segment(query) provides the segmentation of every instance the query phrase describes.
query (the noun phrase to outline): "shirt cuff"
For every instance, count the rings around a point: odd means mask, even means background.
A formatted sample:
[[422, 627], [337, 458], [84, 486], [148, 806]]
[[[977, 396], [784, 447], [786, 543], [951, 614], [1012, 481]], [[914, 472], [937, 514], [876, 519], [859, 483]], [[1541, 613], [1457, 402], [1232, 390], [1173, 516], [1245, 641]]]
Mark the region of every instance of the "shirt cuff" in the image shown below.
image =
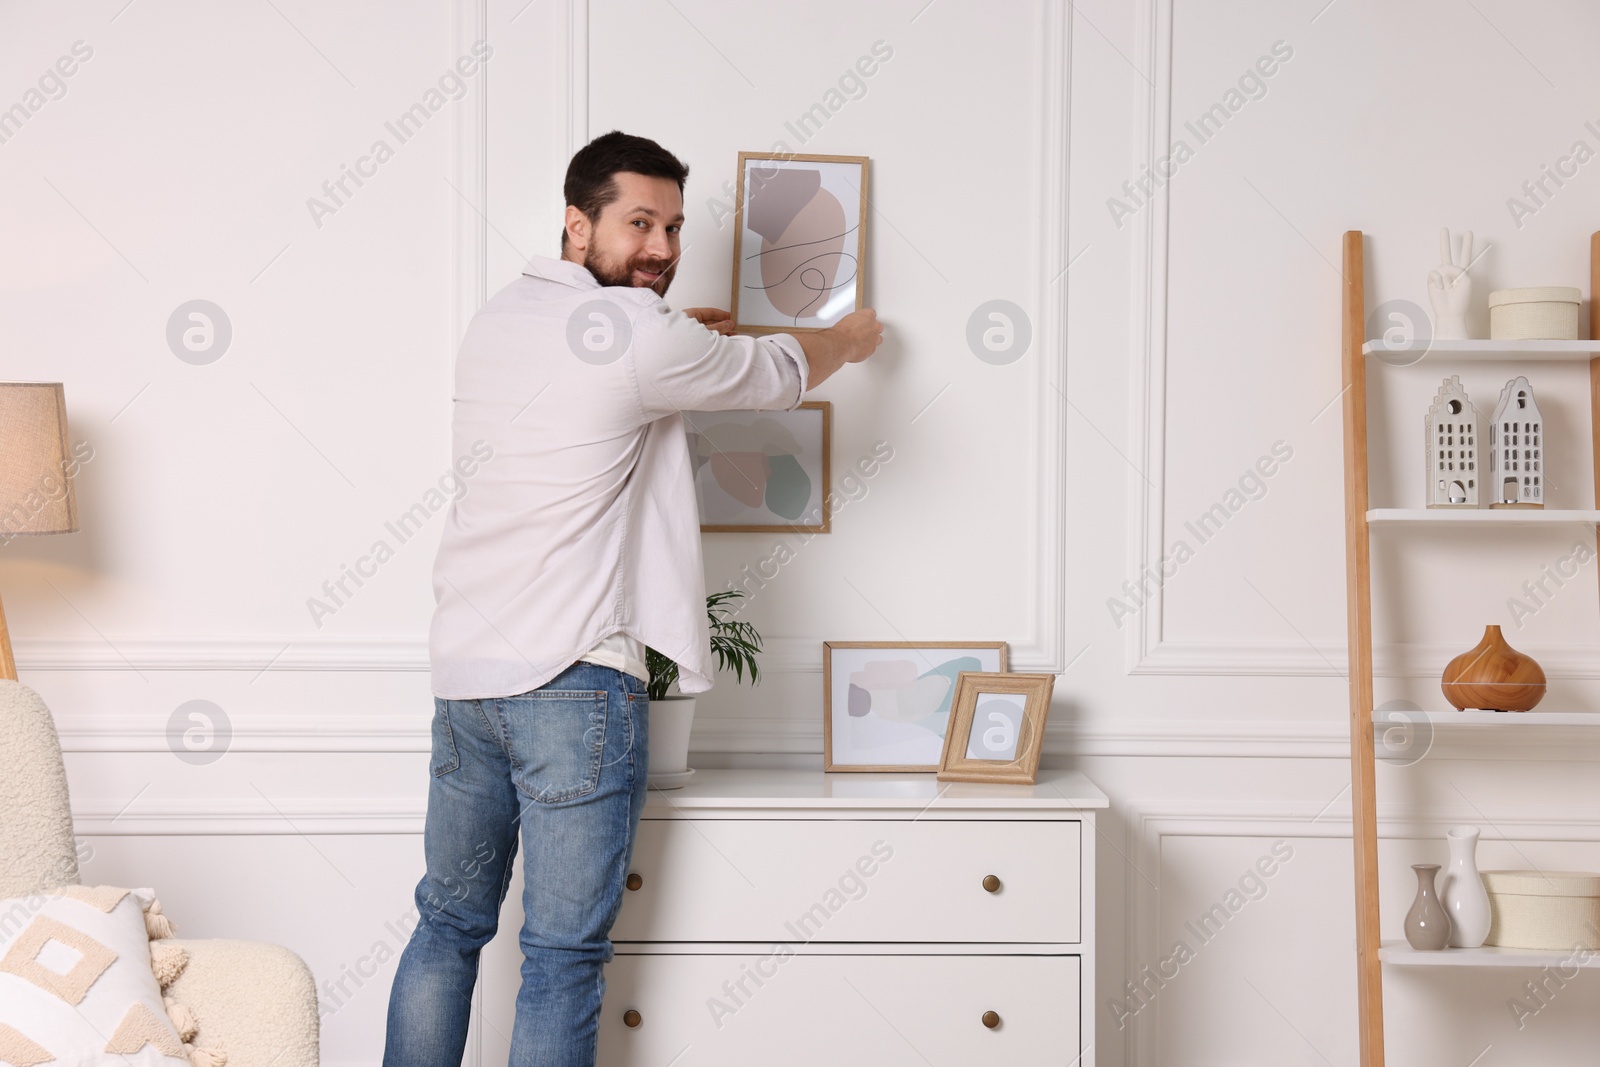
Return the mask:
[[791, 334], [774, 334], [767, 336], [791, 362], [798, 380], [798, 389], [793, 403], [784, 410], [795, 410], [801, 403], [809, 387], [809, 365], [799, 341]]

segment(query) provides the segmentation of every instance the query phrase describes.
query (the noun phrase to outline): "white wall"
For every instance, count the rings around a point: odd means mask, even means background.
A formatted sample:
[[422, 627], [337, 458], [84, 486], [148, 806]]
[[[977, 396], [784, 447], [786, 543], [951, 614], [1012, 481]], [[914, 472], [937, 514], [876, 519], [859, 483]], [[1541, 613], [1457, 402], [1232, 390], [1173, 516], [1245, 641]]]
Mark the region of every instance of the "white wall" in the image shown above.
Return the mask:
[[[565, 159], [589, 136], [617, 127], [657, 137], [692, 166], [678, 302], [723, 303], [732, 237], [708, 209], [741, 150], [792, 149], [873, 157], [869, 292], [891, 330], [882, 354], [828, 383], [840, 465], [886, 439], [896, 458], [755, 596], [748, 614], [770, 641], [760, 688], [723, 685], [701, 702], [696, 764], [819, 765], [821, 640], [1006, 638], [1017, 669], [1059, 671], [1048, 758], [1080, 766], [1114, 797], [1101, 839], [1099, 1063], [1354, 1063], [1356, 1039], [1348, 824], [1338, 349], [1340, 234], [1367, 231], [1368, 301], [1425, 300], [1440, 225], [1477, 233], [1477, 288], [1581, 285], [1600, 198], [1600, 163], [1586, 165], [1519, 227], [1505, 202], [1581, 139], [1600, 150], [1589, 53], [1600, 15], [1583, 4], [1109, 1], [811, 3], [799, 14], [717, 0], [213, 5], [114, 0], [69, 10], [36, 2], [0, 7], [0, 107], [82, 39], [94, 54], [0, 149], [0, 300], [7, 378], [64, 380], [74, 436], [95, 449], [77, 482], [84, 531], [0, 548], [0, 580], [23, 674], [58, 715], [92, 880], [156, 885], [186, 934], [266, 937], [295, 947], [330, 985], [326, 1062], [376, 1063], [400, 920], [419, 870], [428, 698], [425, 644], [436, 521], [318, 626], [306, 606], [445, 470], [453, 342], [476, 303], [554, 245]], [[1594, 563], [1519, 628], [1506, 602], [1579, 536], [1568, 530], [1524, 538], [1386, 535], [1378, 542], [1379, 697], [1439, 708], [1438, 669], [1492, 621], [1549, 669], [1552, 708], [1590, 708], [1599, 675]], [[1442, 732], [1421, 763], [1381, 771], [1385, 936], [1398, 936], [1412, 862], [1442, 857], [1442, 827], [1465, 820], [1484, 827], [1483, 865], [1596, 868], [1594, 743], [1575, 730], [1489, 738]], [[1580, 980], [1519, 1032], [1506, 1005], [1526, 974], [1390, 976], [1392, 1061], [1506, 1063], [1573, 1058], [1596, 1037], [1593, 981]], [[1422, 368], [1374, 376], [1374, 503], [1400, 506], [1420, 499], [1420, 416], [1438, 381]], [[495, 49], [460, 101], [442, 109], [319, 226], [306, 205], [480, 39]], [[1533, 381], [1550, 424], [1551, 505], [1592, 506], [1581, 375], [1541, 370]], [[198, 297], [222, 306], [234, 328], [230, 350], [205, 367], [179, 361], [164, 338], [173, 309]], [[1000, 297], [1027, 310], [1035, 341], [1012, 365], [979, 362], [964, 341], [971, 311]], [[803, 148], [783, 130], [880, 39], [894, 54]], [[1184, 931], [1280, 840], [1293, 856], [1209, 945]], [[227, 715], [226, 755], [203, 766], [174, 757], [168, 719], [198, 698]], [[1293, 53], [1204, 145], [1184, 130], [1278, 42]], [[1205, 545], [1185, 530], [1279, 442], [1293, 454]], [[707, 588], [720, 588], [773, 555], [773, 538], [719, 534], [706, 536]], [[1183, 937], [1196, 957], [1127, 1024], [1110, 1000]], [[1194, 554], [1137, 612], [1113, 612], [1109, 603], [1184, 538]], [[1176, 137], [1195, 150], [1149, 204], [1121, 193]], [[516, 947], [508, 934], [488, 958], [489, 1021], [506, 1018]], [[1487, 408], [1505, 375], [1479, 366], [1462, 379]]]

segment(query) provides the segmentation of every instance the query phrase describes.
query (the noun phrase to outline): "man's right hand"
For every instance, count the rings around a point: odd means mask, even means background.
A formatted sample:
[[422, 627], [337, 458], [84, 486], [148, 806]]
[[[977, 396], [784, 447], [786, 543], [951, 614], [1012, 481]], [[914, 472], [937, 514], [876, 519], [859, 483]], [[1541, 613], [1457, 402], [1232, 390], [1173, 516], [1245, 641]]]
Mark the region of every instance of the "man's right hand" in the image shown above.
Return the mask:
[[873, 308], [862, 308], [846, 316], [829, 330], [838, 334], [844, 346], [844, 362], [855, 363], [863, 361], [872, 355], [882, 340], [883, 328]]
[[846, 316], [833, 326], [823, 330], [793, 335], [802, 347], [809, 366], [808, 387], [814, 389], [846, 363], [859, 363], [869, 358], [882, 342], [883, 328], [872, 308], [863, 308]]

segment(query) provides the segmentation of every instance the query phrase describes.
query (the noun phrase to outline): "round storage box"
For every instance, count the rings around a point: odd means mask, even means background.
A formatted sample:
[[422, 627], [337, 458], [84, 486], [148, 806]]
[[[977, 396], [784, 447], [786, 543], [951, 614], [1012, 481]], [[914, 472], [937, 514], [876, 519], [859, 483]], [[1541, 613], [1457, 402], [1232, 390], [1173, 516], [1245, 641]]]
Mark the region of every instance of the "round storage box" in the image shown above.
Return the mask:
[[1538, 287], [1494, 291], [1489, 295], [1490, 323], [1490, 339], [1499, 340], [1574, 340], [1579, 338], [1579, 309], [1581, 294], [1580, 289], [1569, 287]]
[[1600, 947], [1600, 874], [1581, 872], [1544, 872], [1525, 870], [1493, 870], [1481, 874], [1490, 902], [1492, 922], [1486, 945], [1513, 948], [1567, 951], [1581, 944], [1592, 948]]

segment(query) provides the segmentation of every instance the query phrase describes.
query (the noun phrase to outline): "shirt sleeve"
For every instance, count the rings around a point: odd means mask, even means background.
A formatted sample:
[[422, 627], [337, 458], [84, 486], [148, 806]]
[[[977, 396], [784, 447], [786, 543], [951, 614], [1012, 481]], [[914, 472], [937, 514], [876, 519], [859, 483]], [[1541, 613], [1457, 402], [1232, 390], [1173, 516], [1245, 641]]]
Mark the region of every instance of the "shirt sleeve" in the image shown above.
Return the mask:
[[792, 335], [722, 336], [660, 301], [642, 310], [636, 318], [630, 350], [644, 416], [651, 420], [682, 411], [755, 410], [792, 410], [799, 405], [808, 386], [809, 366], [799, 343]]

